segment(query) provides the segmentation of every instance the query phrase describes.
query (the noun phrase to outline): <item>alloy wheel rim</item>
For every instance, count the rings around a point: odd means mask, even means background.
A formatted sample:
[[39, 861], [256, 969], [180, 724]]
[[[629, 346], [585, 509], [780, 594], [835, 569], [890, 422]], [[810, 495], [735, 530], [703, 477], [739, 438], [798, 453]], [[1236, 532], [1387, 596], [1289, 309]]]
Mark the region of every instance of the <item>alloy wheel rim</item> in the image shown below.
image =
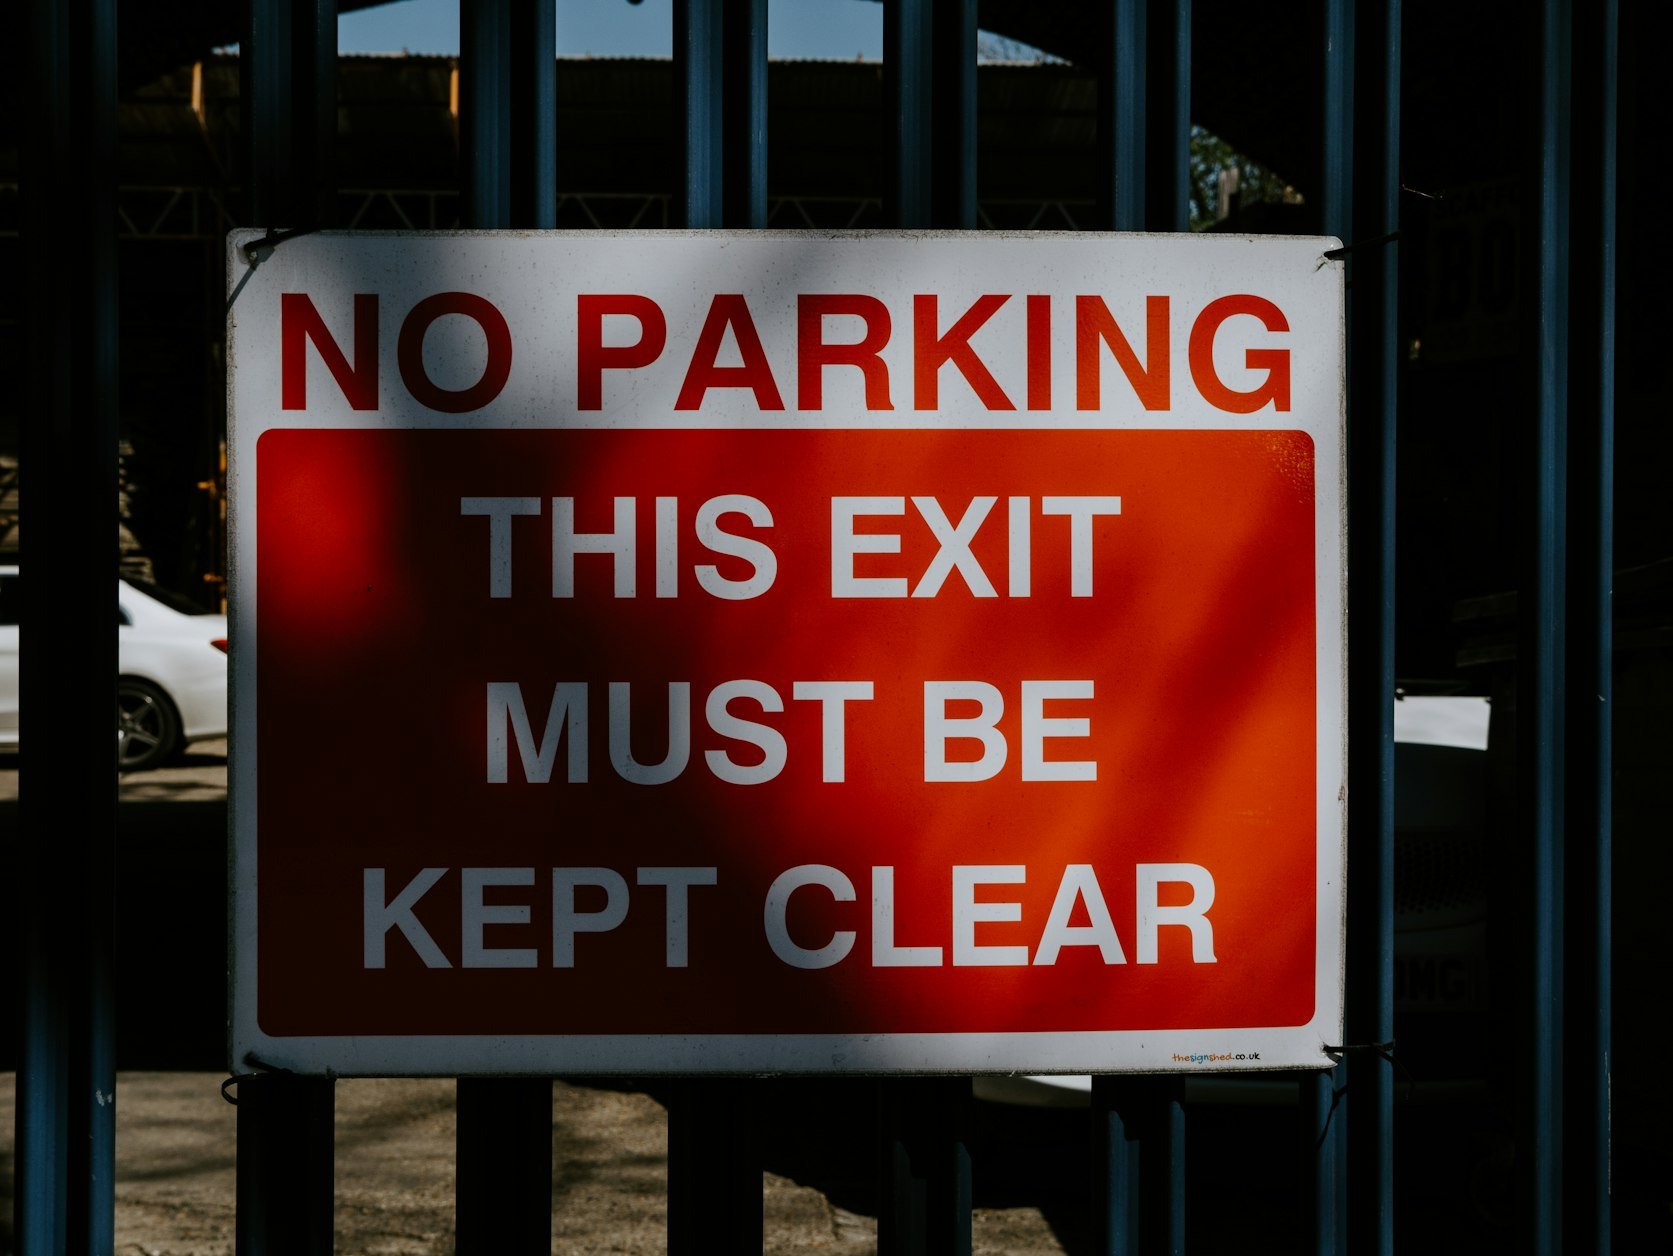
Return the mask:
[[142, 761], [163, 743], [164, 713], [156, 699], [145, 693], [125, 693], [119, 696], [118, 706], [119, 728], [119, 765], [126, 766]]

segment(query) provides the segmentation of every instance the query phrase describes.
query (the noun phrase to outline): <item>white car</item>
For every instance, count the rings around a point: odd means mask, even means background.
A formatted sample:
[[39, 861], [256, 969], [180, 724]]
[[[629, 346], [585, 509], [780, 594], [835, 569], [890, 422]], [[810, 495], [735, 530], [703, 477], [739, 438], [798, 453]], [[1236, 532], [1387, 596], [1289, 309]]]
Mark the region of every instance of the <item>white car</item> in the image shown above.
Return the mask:
[[[191, 741], [224, 736], [227, 730], [227, 620], [224, 615], [203, 613], [190, 603], [146, 581], [120, 580], [118, 591], [118, 767], [125, 772], [160, 767]], [[0, 567], [0, 748], [18, 745], [18, 567]]]

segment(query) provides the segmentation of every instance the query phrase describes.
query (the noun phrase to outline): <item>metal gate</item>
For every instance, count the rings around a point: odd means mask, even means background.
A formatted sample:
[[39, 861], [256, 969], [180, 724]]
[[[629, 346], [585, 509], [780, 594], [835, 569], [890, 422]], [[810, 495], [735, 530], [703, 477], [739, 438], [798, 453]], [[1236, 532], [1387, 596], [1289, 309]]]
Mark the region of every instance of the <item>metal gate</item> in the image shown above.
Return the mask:
[[[29, 0], [24, 47], [26, 94], [39, 108], [26, 137], [22, 186], [30, 388], [21, 454], [28, 471], [21, 817], [17, 890], [23, 1010], [16, 1173], [17, 1250], [30, 1255], [114, 1249], [113, 760], [106, 732], [116, 660], [108, 619], [116, 485], [115, 114], [117, 0]], [[1525, 14], [1538, 175], [1522, 275], [1526, 336], [1518, 530], [1523, 560], [1517, 616], [1515, 798], [1525, 864], [1511, 870], [1521, 922], [1514, 1034], [1521, 1155], [1515, 1164], [1518, 1251], [1611, 1251], [1609, 1155], [1611, 768], [1616, 1], [1544, 0]], [[1395, 480], [1402, 330], [1401, 0], [1328, 0], [1285, 21], [1310, 48], [1321, 84], [1313, 113], [1322, 229], [1343, 239], [1350, 277], [1350, 874], [1346, 1037], [1335, 1070], [1298, 1077], [1293, 1143], [1311, 1251], [1389, 1254], [1395, 1249], [1394, 786]], [[1186, 231], [1194, 57], [1192, 0], [1104, 0], [1085, 59], [1098, 68], [1098, 230]], [[458, 85], [464, 226], [551, 228], [558, 208], [553, 58], [556, 0], [463, 0]], [[886, 214], [896, 227], [976, 228], [977, 0], [885, 0]], [[684, 227], [760, 228], [767, 223], [766, 0], [676, 0], [674, 72], [680, 166], [672, 216]], [[337, 209], [335, 0], [252, 0], [241, 53], [248, 222], [302, 229], [326, 225]], [[1089, 1147], [1094, 1251], [1185, 1252], [1187, 1199], [1212, 1200], [1215, 1185], [1185, 1172], [1192, 1112], [1175, 1080], [1096, 1078]], [[333, 1081], [267, 1074], [238, 1082], [238, 1250], [254, 1254], [331, 1250]], [[971, 1244], [970, 1082], [931, 1078], [847, 1083], [877, 1114], [882, 1252], [969, 1252]], [[457, 1244], [466, 1253], [548, 1250], [551, 1201], [550, 1082], [475, 1078], [458, 1082]], [[676, 1253], [760, 1248], [760, 1158], [746, 1114], [782, 1084], [763, 1080], [673, 1080], [670, 1093], [669, 1248]]]

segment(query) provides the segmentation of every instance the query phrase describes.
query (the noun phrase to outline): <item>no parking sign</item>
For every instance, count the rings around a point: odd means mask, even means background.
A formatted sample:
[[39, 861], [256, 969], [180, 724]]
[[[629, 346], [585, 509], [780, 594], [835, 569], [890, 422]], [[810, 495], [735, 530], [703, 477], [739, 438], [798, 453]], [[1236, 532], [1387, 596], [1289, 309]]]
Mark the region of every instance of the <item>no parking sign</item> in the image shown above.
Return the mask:
[[301, 236], [247, 264], [255, 232], [232, 237], [231, 371], [235, 637], [234, 1062], [331, 1073], [1085, 1071], [1321, 1066], [1340, 1031], [1344, 740], [1342, 276], [1323, 239], [1148, 236], [502, 233]]

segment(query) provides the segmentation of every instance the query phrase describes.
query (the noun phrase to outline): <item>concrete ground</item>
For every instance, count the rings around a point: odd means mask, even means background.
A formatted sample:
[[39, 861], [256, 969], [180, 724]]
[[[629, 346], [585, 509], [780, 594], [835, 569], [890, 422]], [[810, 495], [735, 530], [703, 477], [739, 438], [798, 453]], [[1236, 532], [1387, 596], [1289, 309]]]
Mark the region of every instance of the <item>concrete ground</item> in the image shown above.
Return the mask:
[[[219, 1095], [224, 1072], [124, 1071], [117, 1084], [117, 1255], [122, 1256], [230, 1256], [233, 1250], [236, 1110]], [[336, 1105], [336, 1250], [344, 1256], [442, 1256], [453, 1251], [454, 1085], [451, 1080], [362, 1079], [339, 1082]], [[638, 1089], [554, 1083], [553, 1251], [564, 1253], [654, 1253], [665, 1248], [667, 1114], [658, 1102]], [[819, 1161], [782, 1156], [778, 1165], [810, 1185], [770, 1171], [762, 1177], [766, 1252], [859, 1256], [876, 1251], [876, 1220], [832, 1202], [831, 1194], [859, 1209], [866, 1193], [852, 1188], [873, 1173], [870, 1163], [838, 1164], [842, 1159], [865, 1160], [864, 1148], [841, 1149]], [[226, 742], [198, 743], [175, 766], [122, 778], [123, 821], [143, 816], [145, 840], [176, 831], [167, 820], [174, 813], [198, 826], [225, 804]], [[997, 1206], [976, 1208], [974, 1226], [976, 1251], [1031, 1256], [1065, 1250], [1042, 1210], [1007, 1191]], [[0, 1256], [13, 1252], [11, 1223], [15, 1076], [0, 1072]], [[17, 756], [0, 754], [0, 805], [17, 797]], [[191, 843], [188, 857], [197, 863], [215, 857], [212, 840]], [[207, 885], [220, 879], [220, 869], [200, 869]], [[145, 1010], [118, 1007], [133, 1025]], [[8, 824], [16, 806], [3, 807]]]

